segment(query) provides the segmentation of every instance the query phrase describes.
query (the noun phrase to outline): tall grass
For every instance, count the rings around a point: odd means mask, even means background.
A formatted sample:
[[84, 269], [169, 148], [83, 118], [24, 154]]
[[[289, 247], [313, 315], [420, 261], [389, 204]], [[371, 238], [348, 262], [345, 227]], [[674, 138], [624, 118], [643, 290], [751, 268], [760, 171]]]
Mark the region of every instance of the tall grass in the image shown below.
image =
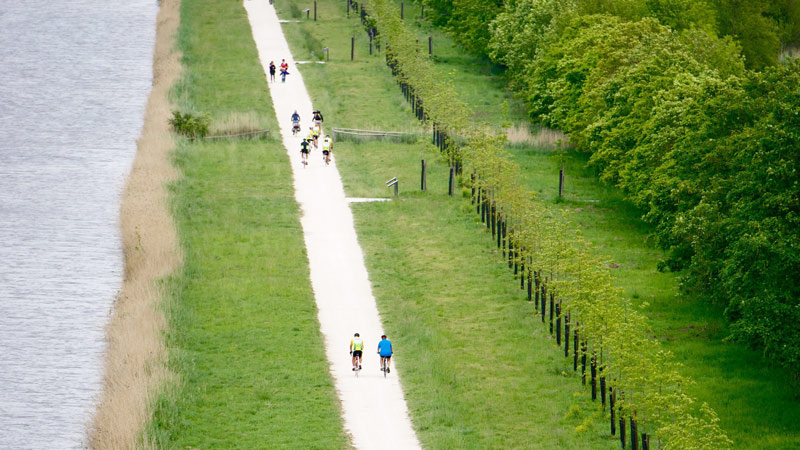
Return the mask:
[[171, 112], [169, 90], [180, 74], [179, 54], [172, 50], [179, 19], [179, 0], [163, 0], [158, 15], [153, 70], [153, 87], [148, 99], [141, 136], [137, 142], [137, 150], [123, 196], [121, 208], [121, 224], [125, 269], [124, 280], [105, 333], [108, 345], [106, 353], [103, 390], [89, 430], [89, 445], [97, 449], [127, 449], [139, 446], [147, 447], [150, 440], [142, 433], [151, 416], [155, 398], [162, 386], [176, 376], [168, 367], [163, 335], [167, 326], [161, 301], [171, 295], [160, 282], [180, 266], [182, 258], [178, 247], [175, 226], [168, 209], [166, 184], [177, 178], [178, 173], [170, 162], [169, 153], [175, 147], [168, 123]]

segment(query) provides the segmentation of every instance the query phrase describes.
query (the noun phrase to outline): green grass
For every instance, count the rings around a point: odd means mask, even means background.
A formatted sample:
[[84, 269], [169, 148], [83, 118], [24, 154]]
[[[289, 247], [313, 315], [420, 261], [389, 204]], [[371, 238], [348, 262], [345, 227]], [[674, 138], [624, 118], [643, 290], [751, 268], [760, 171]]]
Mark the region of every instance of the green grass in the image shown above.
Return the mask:
[[[572, 433], [576, 422], [562, 419], [572, 406], [583, 401], [568, 396], [581, 389], [574, 379], [558, 375], [565, 367], [539, 326], [531, 323], [522, 298], [491, 248], [491, 242], [460, 201], [442, 197], [446, 189], [446, 166], [423, 146], [377, 143], [337, 144], [337, 159], [349, 196], [389, 196], [382, 182], [396, 175], [401, 180], [401, 201], [388, 204], [354, 205], [357, 226], [381, 313], [404, 356], [399, 359], [415, 427], [426, 446], [440, 448], [468, 445], [546, 447], [588, 447], [605, 445], [607, 432]], [[523, 182], [550, 208], [569, 211], [568, 217], [596, 247], [595, 251], [614, 261], [613, 275], [629, 297], [639, 305], [647, 301], [652, 334], [684, 364], [682, 371], [697, 383], [688, 389], [699, 401], [708, 402], [720, 416], [722, 426], [738, 448], [797, 448], [800, 444], [800, 410], [796, 383], [780, 370], [768, 367], [761, 355], [739, 345], [722, 341], [728, 332], [720, 309], [679, 294], [677, 274], [657, 272], [656, 264], [664, 255], [651, 241], [652, 229], [640, 220], [641, 213], [616, 189], [599, 183], [585, 156], [571, 151], [559, 152], [516, 145], [508, 147], [525, 173]], [[327, 65], [301, 67], [315, 104], [326, 112], [326, 124], [355, 127], [365, 124], [392, 129], [412, 129], [414, 120], [380, 54], [369, 58], [367, 39], [356, 19], [343, 19], [344, 4], [321, 2], [317, 23], [283, 24], [294, 53], [304, 54], [302, 34], [313, 34], [337, 56]], [[504, 90], [504, 78], [484, 59], [468, 56], [438, 30], [418, 21], [421, 51], [427, 51], [427, 36], [432, 33], [437, 70], [450, 77], [463, 99], [475, 107], [475, 118], [497, 126], [504, 121], [526, 123], [525, 107]], [[523, 350], [519, 363], [509, 357], [496, 371], [495, 345]], [[419, 161], [424, 156], [431, 162], [427, 194], [418, 193]], [[567, 175], [564, 199], [557, 199], [558, 171], [563, 163]], [[349, 62], [349, 35], [356, 35], [356, 62]], [[555, 443], [550, 434], [586, 440]], [[419, 13], [406, 2], [407, 23]], [[292, 3], [280, 2], [277, 6], [285, 18]], [[509, 103], [509, 117], [502, 116], [502, 102]], [[535, 401], [515, 389], [533, 390]], [[502, 355], [517, 354], [503, 349]]]
[[[168, 339], [170, 362], [181, 379], [160, 398], [151, 431], [158, 448], [342, 448], [348, 445], [320, 334], [297, 205], [294, 198], [289, 160], [280, 142], [273, 138], [254, 141], [214, 141], [206, 143], [181, 142], [174, 158], [184, 177], [170, 189], [185, 261], [183, 272], [173, 282], [177, 294], [170, 304], [170, 329]], [[186, 70], [183, 82], [176, 89], [182, 107], [219, 118], [242, 112], [257, 113], [268, 129], [277, 129], [264, 74], [259, 63], [244, 9], [239, 3], [220, 0], [183, 0], [179, 44]]]

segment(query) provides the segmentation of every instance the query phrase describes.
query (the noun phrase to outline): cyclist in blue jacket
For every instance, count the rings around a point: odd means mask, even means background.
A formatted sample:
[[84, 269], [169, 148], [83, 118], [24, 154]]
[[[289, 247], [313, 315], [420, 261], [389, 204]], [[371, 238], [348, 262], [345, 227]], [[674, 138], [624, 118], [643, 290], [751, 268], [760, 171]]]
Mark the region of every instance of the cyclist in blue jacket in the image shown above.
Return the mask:
[[393, 351], [391, 342], [387, 338], [385, 334], [381, 335], [381, 340], [378, 344], [378, 353], [380, 357], [380, 367], [383, 372], [383, 365], [384, 359], [386, 362], [386, 373], [391, 373], [389, 368]]

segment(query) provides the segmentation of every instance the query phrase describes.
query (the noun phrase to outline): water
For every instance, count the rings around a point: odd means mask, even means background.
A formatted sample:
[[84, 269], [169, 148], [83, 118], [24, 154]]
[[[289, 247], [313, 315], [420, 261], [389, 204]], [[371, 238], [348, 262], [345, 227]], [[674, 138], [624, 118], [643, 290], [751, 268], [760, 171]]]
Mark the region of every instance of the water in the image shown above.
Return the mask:
[[122, 259], [118, 225], [119, 205], [123, 184], [135, 151], [135, 141], [141, 129], [144, 106], [151, 85], [152, 53], [157, 7], [156, 0], [73, 0], [69, 2], [0, 0], [0, 449], [56, 449], [81, 448], [86, 442], [85, 432], [101, 387], [105, 324], [122, 277]]

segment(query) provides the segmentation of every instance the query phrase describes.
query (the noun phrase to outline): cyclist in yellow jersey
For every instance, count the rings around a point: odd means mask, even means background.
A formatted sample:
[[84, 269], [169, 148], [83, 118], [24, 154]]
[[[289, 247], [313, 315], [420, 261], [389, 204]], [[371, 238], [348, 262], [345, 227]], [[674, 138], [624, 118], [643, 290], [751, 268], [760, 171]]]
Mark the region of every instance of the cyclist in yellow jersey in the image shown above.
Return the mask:
[[363, 348], [363, 341], [360, 337], [359, 333], [355, 333], [353, 338], [350, 344], [350, 352], [352, 359], [353, 371], [355, 371], [357, 366], [360, 371], [361, 367], [361, 363]]
[[333, 143], [330, 135], [324, 135], [322, 142], [322, 147], [323, 159], [327, 165], [330, 161], [330, 155], [332, 152]]

